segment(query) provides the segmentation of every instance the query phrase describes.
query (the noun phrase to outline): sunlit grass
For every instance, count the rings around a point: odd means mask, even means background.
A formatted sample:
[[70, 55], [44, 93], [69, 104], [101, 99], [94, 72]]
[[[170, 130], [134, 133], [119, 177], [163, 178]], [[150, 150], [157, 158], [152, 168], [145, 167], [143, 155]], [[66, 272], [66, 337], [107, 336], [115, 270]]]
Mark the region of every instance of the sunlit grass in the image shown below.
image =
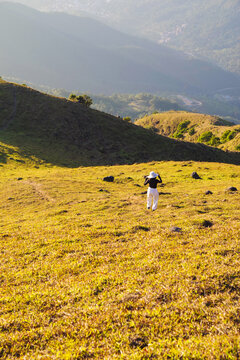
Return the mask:
[[[229, 122], [222, 119], [217, 116], [183, 111], [169, 111], [162, 113], [154, 114], [146, 116], [136, 121], [136, 124], [152, 130], [156, 133], [192, 142], [202, 142], [211, 146], [216, 146], [229, 151], [236, 151], [240, 141], [240, 126]], [[208, 135], [209, 139], [207, 139], [206, 134]]]
[[[240, 283], [239, 255], [240, 251], [240, 211], [239, 192], [225, 191], [230, 185], [240, 189], [240, 178], [239, 167], [232, 165], [186, 162], [163, 162], [123, 166], [68, 169], [48, 166], [36, 168], [30, 164], [10, 164], [2, 166], [0, 176], [1, 217], [0, 230], [1, 237], [0, 308], [0, 357], [4, 359], [161, 359], [240, 359], [240, 309], [239, 305]], [[165, 186], [159, 188], [160, 194], [158, 211], [153, 212], [146, 210], [146, 189], [143, 185], [143, 176], [153, 170], [161, 174]], [[112, 175], [116, 178], [113, 183], [102, 182], [103, 176]], [[197, 171], [202, 179], [197, 181], [191, 178], [192, 171]], [[183, 232], [173, 234], [170, 230], [172, 226], [179, 226]], [[203, 227], [203, 220], [211, 221], [213, 227]], [[211, 190], [213, 195], [205, 195], [206, 190]]]

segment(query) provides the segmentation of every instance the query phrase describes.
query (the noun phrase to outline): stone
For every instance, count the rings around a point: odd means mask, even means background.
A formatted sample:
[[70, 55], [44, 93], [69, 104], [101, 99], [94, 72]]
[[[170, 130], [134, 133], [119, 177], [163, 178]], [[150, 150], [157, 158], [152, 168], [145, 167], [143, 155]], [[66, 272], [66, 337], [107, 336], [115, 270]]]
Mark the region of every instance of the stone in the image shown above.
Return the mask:
[[193, 172], [191, 175], [192, 178], [197, 179], [201, 179], [201, 177], [196, 173], [198, 172]]
[[178, 233], [182, 232], [182, 229], [176, 226], [173, 226], [170, 228], [170, 232], [178, 232]]
[[208, 189], [205, 193], [205, 195], [209, 195], [214, 194], [209, 190]]
[[104, 177], [103, 180], [104, 181], [109, 182], [113, 182], [114, 181], [114, 177], [112, 176], [106, 176], [108, 177]]
[[236, 187], [230, 187], [226, 189], [226, 191], [230, 191], [234, 192], [238, 191]]
[[146, 337], [138, 336], [134, 336], [136, 337], [130, 337], [129, 342], [130, 347], [133, 348], [138, 348], [142, 349], [148, 346], [148, 342]]
[[203, 220], [201, 224], [201, 226], [206, 227], [212, 227], [213, 225], [213, 223], [211, 221], [207, 220]]

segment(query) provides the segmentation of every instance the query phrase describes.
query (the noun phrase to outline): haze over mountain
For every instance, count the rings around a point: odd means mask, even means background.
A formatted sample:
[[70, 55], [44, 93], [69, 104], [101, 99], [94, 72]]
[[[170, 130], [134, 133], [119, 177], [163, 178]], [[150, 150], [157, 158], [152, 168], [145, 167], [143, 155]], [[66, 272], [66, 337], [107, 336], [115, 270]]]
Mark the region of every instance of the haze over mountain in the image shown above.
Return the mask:
[[59, 0], [55, 1], [45, 0], [20, 0], [18, 1], [43, 10], [51, 10], [66, 11], [74, 13], [85, 11], [102, 19], [109, 24], [119, 29], [151, 39], [157, 42], [166, 43], [171, 46], [185, 51], [198, 56], [210, 59], [221, 66], [234, 72], [240, 73], [240, 48], [239, 43], [240, 23], [239, 19], [240, 5], [239, 1], [235, 0], [185, 0], [181, 1], [177, 0], [131, 0], [116, 0], [112, 1], [106, 0]]
[[19, 4], [0, 2], [0, 75], [14, 77], [37, 84], [43, 84], [53, 87], [82, 90], [86, 92], [99, 93], [126, 92], [130, 93], [143, 92], [157, 93], [162, 91], [190, 93], [213, 92], [226, 87], [240, 87], [240, 79], [208, 63], [194, 59], [176, 51], [133, 36], [129, 36], [111, 28], [95, 20], [83, 17], [77, 17], [59, 13], [43, 13]]

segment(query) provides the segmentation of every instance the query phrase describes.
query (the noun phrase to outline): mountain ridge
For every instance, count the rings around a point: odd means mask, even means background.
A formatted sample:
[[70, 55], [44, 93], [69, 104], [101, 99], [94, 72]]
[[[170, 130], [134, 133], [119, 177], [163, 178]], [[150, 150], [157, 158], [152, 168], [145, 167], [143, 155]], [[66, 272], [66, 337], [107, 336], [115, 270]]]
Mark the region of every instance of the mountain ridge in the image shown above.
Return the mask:
[[230, 71], [240, 74], [239, 57], [239, 42], [238, 35], [240, 30], [239, 25], [239, 13], [240, 9], [238, 1], [232, 0], [209, 0], [197, 0], [193, 2], [189, 0], [180, 1], [176, 0], [152, 0], [150, 6], [148, 0], [117, 0], [113, 1], [97, 0], [78, 2], [72, 0], [64, 1], [59, 0], [56, 2], [51, 1], [25, 0], [19, 0], [20, 2], [37, 8], [46, 11], [62, 11], [80, 15], [85, 11], [91, 16], [97, 18], [114, 27], [120, 29], [124, 29], [126, 33], [136, 34], [159, 43], [164, 43], [173, 48], [189, 53], [194, 54], [194, 56], [207, 59]]

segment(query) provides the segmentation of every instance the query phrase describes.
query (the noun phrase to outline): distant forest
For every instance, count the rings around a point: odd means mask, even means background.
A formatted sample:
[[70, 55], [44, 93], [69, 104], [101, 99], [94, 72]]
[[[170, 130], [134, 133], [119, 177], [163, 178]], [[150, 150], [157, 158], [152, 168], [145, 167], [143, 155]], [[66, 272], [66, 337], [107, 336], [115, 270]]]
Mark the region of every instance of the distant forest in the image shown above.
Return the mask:
[[[208, 114], [213, 115], [217, 115], [225, 119], [236, 123], [240, 123], [240, 102], [237, 96], [233, 96], [230, 98], [219, 95], [211, 96], [203, 96], [195, 98], [202, 105], [196, 105], [188, 106], [176, 96], [168, 96], [166, 95], [158, 96], [146, 93], [141, 93], [137, 94], [114, 94], [110, 96], [88, 94], [93, 100], [92, 108], [104, 112], [117, 116], [124, 117], [130, 117], [132, 121], [153, 113], [162, 112], [173, 110], [177, 111], [184, 110]], [[48, 90], [44, 89], [47, 93], [60, 97], [64, 97], [68, 98], [70, 94], [69, 92], [63, 89], [50, 89]], [[78, 91], [73, 92], [80, 95]]]

